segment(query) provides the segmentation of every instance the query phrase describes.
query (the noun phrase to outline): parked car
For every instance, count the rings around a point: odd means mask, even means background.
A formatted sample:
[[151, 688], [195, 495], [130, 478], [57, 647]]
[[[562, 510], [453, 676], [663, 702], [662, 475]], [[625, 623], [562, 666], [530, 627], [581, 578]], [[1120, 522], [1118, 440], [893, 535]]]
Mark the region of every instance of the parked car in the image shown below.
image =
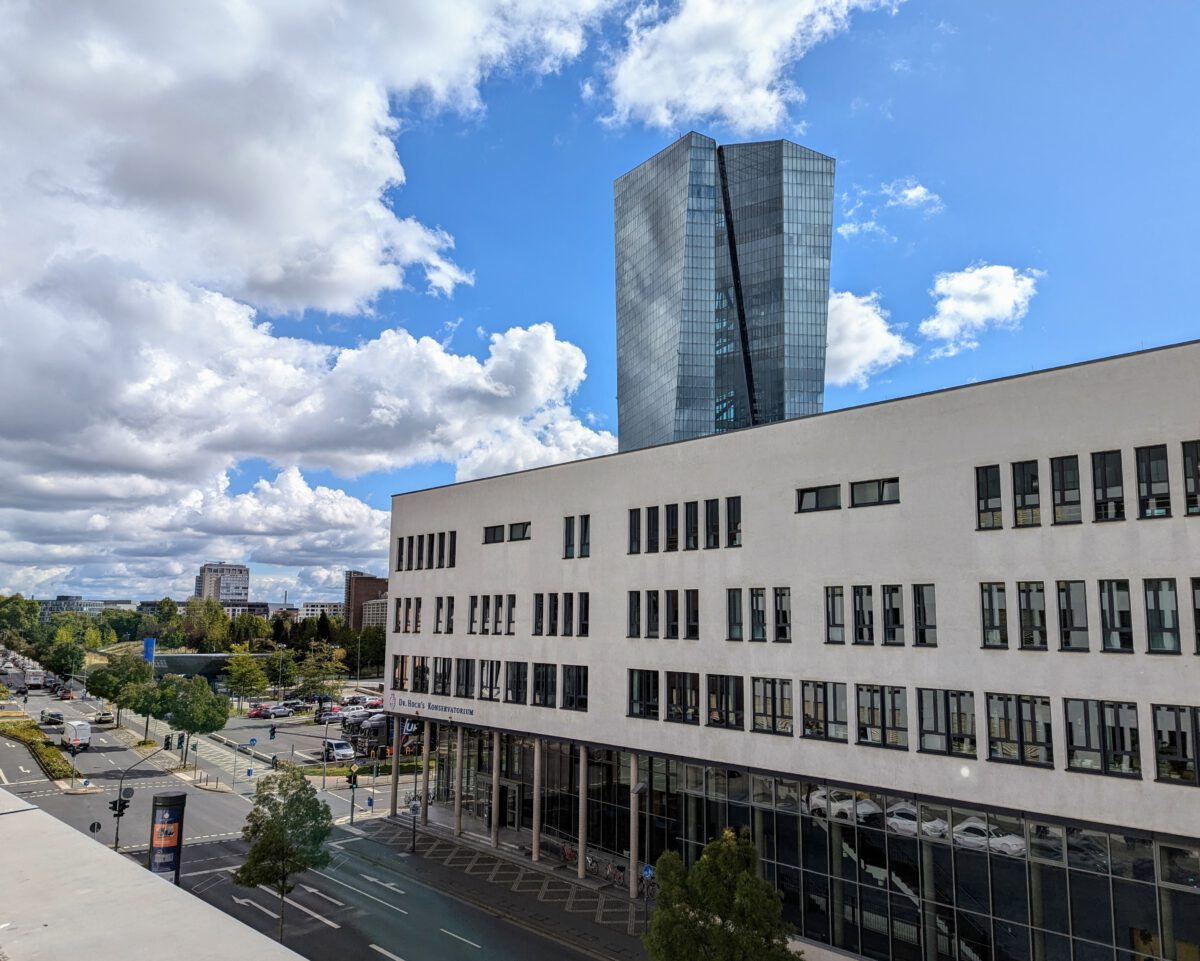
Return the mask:
[[276, 718], [290, 717], [295, 713], [292, 709], [282, 704], [279, 704], [266, 708], [261, 716], [267, 718], [275, 719]]
[[287, 699], [280, 702], [281, 706], [290, 708], [293, 712], [297, 712], [307, 709], [307, 703], [300, 699], [293, 698], [291, 699]]
[[87, 750], [90, 746], [91, 726], [87, 721], [79, 720], [64, 721], [62, 734], [60, 740], [60, 746], [65, 747], [73, 746], [80, 750]]
[[314, 724], [323, 724], [331, 722], [337, 722], [341, 717], [340, 713], [329, 710], [316, 711], [313, 718]]
[[269, 716], [267, 712], [271, 709], [271, 705], [260, 704], [252, 706], [248, 712], [247, 717], [252, 719], [257, 718], [264, 718]]
[[345, 695], [341, 700], [342, 707], [346, 707], [352, 705], [364, 705], [367, 700], [366, 695], [360, 694]]
[[67, 700], [74, 699], [75, 695], [69, 688], [64, 687], [59, 690], [58, 694], [59, 700]]
[[63, 724], [64, 720], [63, 713], [56, 711], [52, 711], [43, 709], [40, 713], [40, 723], [49, 726]]
[[383, 699], [378, 697], [371, 698], [366, 701], [364, 706], [369, 709], [382, 709], [383, 705]]
[[354, 760], [356, 753], [354, 749], [348, 742], [340, 740], [329, 740], [324, 743], [324, 754], [325, 760]]
[[106, 711], [100, 711], [95, 714], [92, 720], [94, 724], [109, 724], [114, 723], [115, 719], [113, 712], [105, 710]]

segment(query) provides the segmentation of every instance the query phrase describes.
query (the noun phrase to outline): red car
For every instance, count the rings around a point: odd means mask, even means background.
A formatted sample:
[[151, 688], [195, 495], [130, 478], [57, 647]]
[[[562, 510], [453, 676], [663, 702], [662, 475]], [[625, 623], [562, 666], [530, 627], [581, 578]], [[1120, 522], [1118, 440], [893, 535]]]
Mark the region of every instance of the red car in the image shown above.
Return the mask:
[[365, 707], [369, 709], [375, 709], [384, 707], [382, 698], [374, 698], [366, 701]]
[[268, 711], [270, 710], [271, 705], [256, 705], [250, 709], [247, 716], [252, 719], [269, 717]]
[[65, 687], [60, 690], [58, 696], [60, 700], [69, 700], [74, 698], [74, 693], [68, 688]]

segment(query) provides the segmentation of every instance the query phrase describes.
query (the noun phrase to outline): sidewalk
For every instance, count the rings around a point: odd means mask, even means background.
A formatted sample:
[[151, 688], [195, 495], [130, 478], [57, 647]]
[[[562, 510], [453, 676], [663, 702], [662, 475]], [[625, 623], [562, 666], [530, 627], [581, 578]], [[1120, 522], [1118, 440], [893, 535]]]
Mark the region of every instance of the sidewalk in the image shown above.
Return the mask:
[[[527, 850], [528, 835], [504, 828], [500, 833], [500, 848], [492, 849], [483, 822], [463, 812], [464, 836], [453, 838], [453, 812], [449, 805], [433, 804], [428, 825], [417, 825], [415, 856], [409, 854], [413, 827], [409, 815], [363, 820], [353, 828], [341, 827], [386, 850], [379, 852], [388, 864], [397, 857], [413, 858], [412, 872], [418, 880], [602, 961], [639, 961], [646, 956], [639, 937], [642, 927], [642, 903], [629, 900], [624, 891], [603, 880], [590, 876], [580, 882], [575, 869], [544, 848], [542, 862], [533, 863]], [[370, 858], [369, 849], [358, 846], [355, 853]]]

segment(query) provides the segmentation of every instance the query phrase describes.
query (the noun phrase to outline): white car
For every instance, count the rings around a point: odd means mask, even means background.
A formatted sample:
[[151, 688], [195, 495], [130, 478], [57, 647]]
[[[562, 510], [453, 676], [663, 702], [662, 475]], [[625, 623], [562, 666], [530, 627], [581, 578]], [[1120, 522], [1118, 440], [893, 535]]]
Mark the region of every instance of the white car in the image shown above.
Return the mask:
[[945, 820], [936, 817], [921, 822], [917, 807], [914, 803], [907, 801], [897, 801], [890, 805], [885, 812], [885, 819], [888, 829], [894, 833], [915, 837], [919, 832], [930, 837], [946, 837], [947, 825]]
[[353, 747], [348, 742], [340, 740], [329, 740], [324, 742], [324, 752], [325, 760], [354, 760], [356, 753]]
[[1024, 855], [1026, 848], [1024, 839], [1016, 835], [1006, 833], [995, 827], [989, 827], [983, 819], [976, 817], [968, 817], [954, 826], [953, 833], [954, 843], [959, 846], [974, 850], [988, 850], [1012, 856]]

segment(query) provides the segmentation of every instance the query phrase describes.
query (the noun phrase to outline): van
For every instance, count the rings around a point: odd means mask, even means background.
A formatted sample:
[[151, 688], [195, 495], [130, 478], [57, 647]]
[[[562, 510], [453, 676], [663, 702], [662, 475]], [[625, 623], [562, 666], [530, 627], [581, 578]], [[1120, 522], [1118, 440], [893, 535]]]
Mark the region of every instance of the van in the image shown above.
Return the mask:
[[65, 720], [60, 743], [63, 747], [69, 747], [78, 740], [78, 750], [86, 750], [90, 745], [91, 726], [87, 721], [77, 720]]

